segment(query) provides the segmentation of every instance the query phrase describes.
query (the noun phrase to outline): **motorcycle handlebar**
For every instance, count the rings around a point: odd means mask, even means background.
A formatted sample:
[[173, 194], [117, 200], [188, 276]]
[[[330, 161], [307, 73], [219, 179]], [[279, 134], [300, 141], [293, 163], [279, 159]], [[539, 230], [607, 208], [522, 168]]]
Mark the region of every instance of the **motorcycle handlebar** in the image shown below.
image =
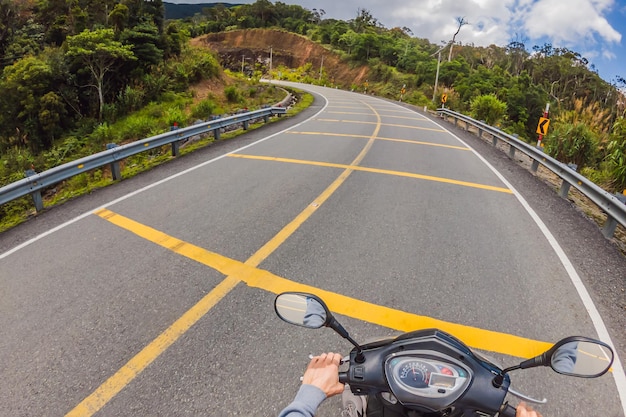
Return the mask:
[[344, 384], [348, 383], [348, 373], [346, 372], [339, 372], [339, 382]]
[[503, 406], [503, 408], [498, 415], [500, 417], [515, 417], [516, 415], [516, 408], [511, 406], [508, 403]]

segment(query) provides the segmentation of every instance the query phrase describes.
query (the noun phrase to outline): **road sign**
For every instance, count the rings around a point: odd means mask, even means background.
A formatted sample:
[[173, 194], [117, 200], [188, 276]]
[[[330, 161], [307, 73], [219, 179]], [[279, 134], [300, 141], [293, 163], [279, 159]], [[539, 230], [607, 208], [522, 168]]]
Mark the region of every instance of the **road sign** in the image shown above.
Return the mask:
[[545, 136], [547, 133], [550, 122], [550, 119], [542, 117], [541, 117], [539, 121], [536, 133], [540, 135]]
[[401, 94], [405, 94], [406, 93], [406, 89], [403, 87], [401, 90]]
[[448, 102], [447, 101], [448, 96], [447, 95], [445, 92], [444, 94], [442, 94], [441, 98], [441, 102], [444, 103]]

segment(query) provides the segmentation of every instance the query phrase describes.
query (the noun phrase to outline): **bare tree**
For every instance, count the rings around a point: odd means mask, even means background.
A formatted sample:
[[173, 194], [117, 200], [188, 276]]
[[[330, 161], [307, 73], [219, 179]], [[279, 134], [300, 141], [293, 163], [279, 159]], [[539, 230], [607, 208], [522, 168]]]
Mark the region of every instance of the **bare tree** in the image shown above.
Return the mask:
[[449, 62], [451, 61], [454, 42], [456, 37], [459, 33], [462, 27], [470, 23], [463, 17], [457, 17], [456, 19], [458, 26], [457, 30], [454, 34], [452, 39], [450, 42], [450, 47], [448, 61]]

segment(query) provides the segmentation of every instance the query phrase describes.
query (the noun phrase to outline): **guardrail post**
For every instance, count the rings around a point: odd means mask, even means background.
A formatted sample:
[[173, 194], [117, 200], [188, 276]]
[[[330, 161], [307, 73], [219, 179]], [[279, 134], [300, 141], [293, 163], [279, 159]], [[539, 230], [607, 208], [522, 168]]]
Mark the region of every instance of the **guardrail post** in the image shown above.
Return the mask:
[[[515, 154], [516, 150], [512, 143], [511, 145], [510, 143], [509, 153], [509, 157], [512, 159], [514, 159]], [[519, 139], [519, 135], [517, 134], [513, 134], [513, 137], [517, 139]]]
[[496, 135], [492, 135], [492, 144], [495, 148], [496, 145], [497, 147], [498, 139]]
[[571, 187], [570, 183], [564, 180], [563, 180], [559, 191], [559, 195], [563, 198], [567, 198], [569, 191]]
[[[565, 180], [563, 180], [559, 191], [559, 195], [564, 198], [567, 198], [569, 191], [571, 187], [571, 184]], [[568, 168], [573, 169], [571, 170], [577, 171], [577, 165], [575, 164], [569, 163], [571, 164], [567, 164]]]
[[537, 160], [533, 160], [531, 168], [531, 171], [534, 173], [536, 173], [538, 169], [539, 165], [539, 161]]
[[515, 155], [515, 151], [516, 151], [515, 147], [512, 145], [510, 145], [509, 152], [509, 157], [512, 159], [514, 159]]
[[269, 121], [269, 115], [265, 115], [264, 118], [264, 123], [268, 123]]
[[[608, 239], [612, 238], [615, 232], [616, 228], [618, 224], [617, 220], [608, 214], [607, 215], [607, 219], [602, 229], [603, 236]], [[620, 201], [626, 205], [626, 195], [619, 193], [614, 193], [615, 197]]]
[[243, 130], [248, 130], [249, 126], [249, 121], [247, 120], [246, 119], [243, 123]]
[[[33, 200], [37, 212], [38, 212], [42, 211], [44, 207], [43, 205], [43, 201], [41, 193], [39, 190], [38, 190], [31, 193], [31, 196]], [[37, 174], [36, 170], [30, 169], [26, 171], [25, 172], [26, 177], [31, 177]], [[34, 187], [37, 183], [38, 182], [34, 181], [33, 180], [32, 184]]]
[[[115, 161], [110, 164], [110, 166], [112, 177], [113, 180], [116, 181], [121, 179], [121, 169], [119, 163], [119, 161]], [[118, 147], [118, 145], [114, 143], [110, 143], [106, 145], [107, 150], [108, 149], [113, 149], [117, 147]]]
[[221, 129], [220, 128], [216, 128], [214, 131], [214, 137], [216, 141], [219, 141], [220, 139], [221, 131], [220, 131]]
[[[179, 154], [180, 141], [175, 141], [171, 143], [172, 149], [172, 155], [173, 157], [177, 157]], [[179, 129], [178, 123], [174, 121], [174, 125], [170, 127], [170, 131], [174, 131]]]
[[616, 220], [610, 216], [608, 216], [606, 221], [602, 229], [602, 233], [604, 237], [608, 239], [612, 238], [615, 232], [617, 225], [618, 224]]

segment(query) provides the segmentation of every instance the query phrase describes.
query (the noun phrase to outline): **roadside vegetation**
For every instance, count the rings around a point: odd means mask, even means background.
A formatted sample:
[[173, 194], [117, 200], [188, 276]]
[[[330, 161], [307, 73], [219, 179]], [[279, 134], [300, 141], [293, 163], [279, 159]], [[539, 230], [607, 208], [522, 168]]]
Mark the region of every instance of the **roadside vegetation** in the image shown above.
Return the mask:
[[[213, 52], [189, 45], [189, 34], [180, 30], [178, 22], [165, 22], [161, 1], [105, 2], [84, 2], [68, 11], [64, 3], [31, 1], [17, 2], [0, 0], [0, 51], [4, 57], [0, 64], [0, 186], [22, 179], [27, 170], [42, 171], [105, 150], [108, 143], [122, 144], [166, 132], [174, 126], [184, 127], [198, 121], [279, 102], [285, 97], [286, 91], [250, 78], [224, 72]], [[49, 206], [111, 183], [111, 174], [106, 167], [72, 178], [44, 192], [45, 206]], [[170, 159], [169, 146], [126, 159], [123, 163], [122, 176], [126, 178]], [[29, 196], [0, 206], [0, 231], [16, 225], [35, 212]], [[180, 149], [182, 154], [211, 143], [213, 137], [206, 137]], [[232, 133], [221, 136], [227, 139]]]
[[[512, 39], [507, 45], [482, 47], [453, 43], [442, 50], [439, 77], [439, 88], [434, 92], [434, 82], [438, 65], [437, 51], [447, 43], [437, 44], [415, 37], [409, 28], [387, 28], [366, 9], [359, 9], [353, 19], [346, 21], [325, 18], [326, 12], [321, 9], [304, 9], [298, 6], [264, 0], [258, 0], [252, 4], [233, 7], [217, 6], [182, 20], [182, 27], [194, 37], [211, 33], [258, 28], [276, 28], [302, 35], [340, 56], [350, 66], [368, 65], [367, 79], [356, 83], [346, 81], [332, 68], [322, 67], [321, 56], [311, 57], [311, 62], [296, 69], [274, 66], [273, 77], [336, 87], [398, 99], [404, 87], [403, 101], [433, 109], [439, 105], [443, 93], [447, 93], [446, 107], [483, 119], [530, 143], [535, 143], [537, 124], [548, 102], [551, 106], [549, 135], [544, 139], [546, 152], [566, 163], [576, 163], [584, 174], [612, 192], [626, 189], [626, 135], [624, 118], [626, 107], [626, 79], [616, 74], [610, 82], [601, 79], [589, 61], [578, 52], [548, 44], [529, 46], [521, 39]], [[457, 18], [460, 31], [467, 22]]]
[[[124, 143], [167, 131], [175, 124], [183, 127], [197, 120], [280, 101], [285, 92], [259, 82], [260, 76], [329, 86], [387, 97], [434, 109], [440, 104], [441, 94], [447, 94], [447, 107], [486, 121], [532, 144], [536, 139], [535, 127], [547, 103], [551, 103], [551, 129], [544, 140], [545, 151], [566, 163], [576, 163], [582, 173], [611, 192], [626, 189], [626, 161], [625, 80], [618, 76], [610, 82], [603, 81], [586, 59], [577, 52], [547, 44], [529, 47], [519, 38], [504, 46], [481, 47], [450, 43], [442, 50], [437, 91], [433, 88], [438, 65], [437, 52], [445, 45], [414, 37], [409, 28], [387, 28], [365, 9], [359, 9], [353, 19], [346, 21], [325, 18], [325, 11], [263, 0], [247, 5], [232, 6], [219, 4], [181, 20], [166, 20], [162, 0], [83, 0], [79, 2], [32, 0], [0, 0], [0, 186], [23, 178], [27, 169], [40, 171], [105, 149], [107, 143]], [[295, 34], [321, 50], [295, 66], [290, 59], [299, 51], [287, 50], [287, 42], [273, 43], [274, 67], [269, 68], [267, 44], [248, 62], [236, 48], [218, 54], [189, 40], [208, 34], [271, 28], [286, 34]], [[47, 192], [45, 204], [66, 199], [110, 182], [110, 173], [105, 169], [78, 176]], [[0, 206], [0, 230], [32, 213], [32, 204], [27, 198]], [[128, 176], [169, 158], [166, 150], [125, 160], [123, 176]], [[464, 21], [457, 19], [461, 31]]]

